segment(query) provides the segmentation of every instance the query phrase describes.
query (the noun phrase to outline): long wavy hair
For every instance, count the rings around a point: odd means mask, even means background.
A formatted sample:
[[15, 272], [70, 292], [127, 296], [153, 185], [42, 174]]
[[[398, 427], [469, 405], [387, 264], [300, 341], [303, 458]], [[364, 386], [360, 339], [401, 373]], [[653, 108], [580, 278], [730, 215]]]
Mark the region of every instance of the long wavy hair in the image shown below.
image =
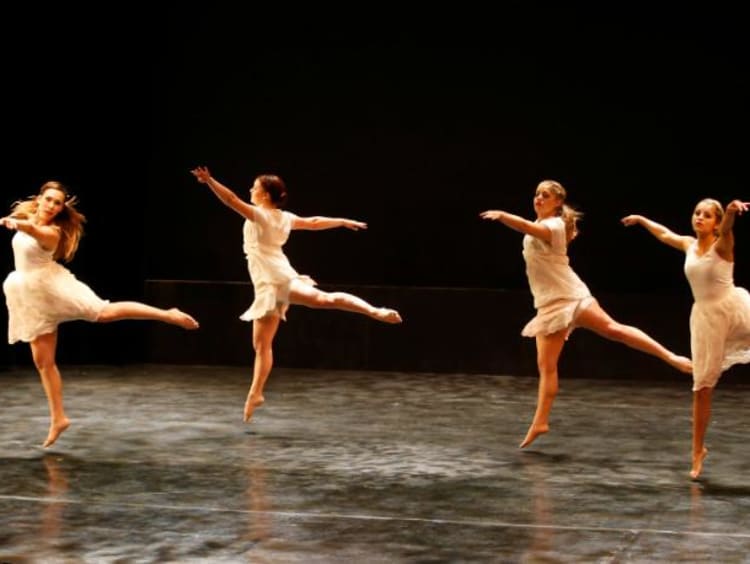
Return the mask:
[[557, 215], [562, 218], [565, 225], [566, 233], [566, 239], [568, 243], [574, 239], [579, 234], [577, 223], [583, 216], [583, 213], [577, 210], [565, 203], [567, 197], [567, 193], [565, 189], [559, 182], [552, 180], [543, 180], [538, 184], [538, 188], [546, 188], [560, 200], [561, 204], [557, 210]]
[[38, 195], [29, 197], [28, 199], [14, 202], [11, 207], [11, 217], [21, 219], [31, 219], [37, 212], [39, 205], [39, 198], [48, 190], [52, 189], [61, 192], [64, 196], [64, 203], [62, 209], [53, 219], [51, 223], [60, 229], [61, 236], [53, 256], [56, 260], [71, 261], [77, 251], [80, 240], [83, 235], [83, 225], [86, 220], [85, 216], [76, 209], [77, 200], [76, 196], [71, 196], [67, 188], [61, 183], [57, 181], [48, 181], [41, 186]]

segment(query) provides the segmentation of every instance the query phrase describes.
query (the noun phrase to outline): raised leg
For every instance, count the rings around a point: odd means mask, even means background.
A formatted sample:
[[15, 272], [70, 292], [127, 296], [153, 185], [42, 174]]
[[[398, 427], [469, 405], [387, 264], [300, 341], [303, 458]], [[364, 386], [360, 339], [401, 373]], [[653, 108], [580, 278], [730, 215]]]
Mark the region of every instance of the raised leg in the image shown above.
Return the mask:
[[294, 304], [303, 305], [311, 308], [343, 310], [364, 315], [385, 323], [397, 324], [403, 322], [400, 314], [395, 310], [388, 308], [381, 308], [375, 307], [359, 297], [343, 292], [324, 292], [312, 286], [300, 284], [295, 284], [290, 291], [290, 302]]
[[593, 331], [601, 336], [614, 341], [623, 343], [631, 348], [647, 353], [662, 360], [681, 372], [692, 374], [692, 363], [689, 358], [677, 355], [663, 346], [641, 330], [635, 327], [621, 324], [612, 319], [601, 307], [598, 303], [593, 303], [579, 314], [575, 324]]
[[129, 319], [150, 320], [154, 320], [179, 326], [185, 329], [196, 329], [200, 326], [197, 321], [189, 315], [176, 308], [164, 309], [159, 308], [138, 302], [130, 301], [121, 301], [107, 304], [103, 309], [96, 321], [105, 323]]

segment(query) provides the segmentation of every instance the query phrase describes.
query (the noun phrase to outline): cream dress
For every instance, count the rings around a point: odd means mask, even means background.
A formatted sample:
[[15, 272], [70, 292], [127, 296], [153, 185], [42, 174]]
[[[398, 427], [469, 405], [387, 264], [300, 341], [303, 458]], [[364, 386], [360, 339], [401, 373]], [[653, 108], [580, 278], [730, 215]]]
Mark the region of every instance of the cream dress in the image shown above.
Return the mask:
[[735, 364], [750, 362], [750, 295], [746, 289], [734, 286], [733, 277], [734, 263], [722, 259], [716, 251], [714, 245], [702, 256], [697, 255], [697, 240], [687, 248], [684, 268], [694, 299], [690, 317], [691, 347], [693, 370], [694, 390], [716, 385], [723, 371]]
[[79, 280], [66, 268], [54, 260], [52, 251], [45, 251], [34, 237], [18, 230], [12, 238], [12, 246], [14, 254], [15, 270], [8, 275], [3, 284], [9, 316], [8, 333], [8, 342], [12, 344], [19, 341], [29, 342], [42, 335], [54, 332], [60, 323], [75, 320], [95, 321], [108, 302], [102, 299], [88, 286]]
[[526, 271], [537, 314], [522, 330], [522, 336], [533, 337], [540, 335], [548, 335], [564, 329], [568, 330], [566, 338], [575, 327], [575, 320], [581, 312], [595, 301], [587, 287], [569, 265], [565, 227], [563, 220], [559, 217], [544, 218], [539, 223], [548, 227], [551, 233], [550, 243], [528, 234], [523, 237], [523, 254], [526, 264]]
[[254, 300], [250, 308], [241, 315], [240, 320], [249, 321], [261, 318], [271, 313], [278, 314], [283, 320], [289, 305], [289, 292], [293, 283], [311, 283], [309, 277], [298, 275], [283, 252], [282, 247], [288, 239], [296, 214], [278, 209], [268, 209], [257, 206], [254, 207], [255, 219], [251, 221], [246, 219], [243, 226], [243, 249], [247, 259], [249, 273], [254, 289]]

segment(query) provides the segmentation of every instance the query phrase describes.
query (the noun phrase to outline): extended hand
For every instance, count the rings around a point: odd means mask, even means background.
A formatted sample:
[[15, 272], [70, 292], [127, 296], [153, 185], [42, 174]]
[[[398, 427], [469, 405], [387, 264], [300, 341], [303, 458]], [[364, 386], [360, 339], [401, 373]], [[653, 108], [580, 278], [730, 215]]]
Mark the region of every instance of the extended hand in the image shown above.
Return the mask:
[[734, 200], [727, 205], [727, 212], [733, 211], [740, 215], [749, 209], [750, 202], [743, 202], [740, 200]]
[[480, 217], [484, 219], [499, 221], [501, 218], [504, 212], [500, 210], [488, 210], [480, 213]]
[[367, 223], [353, 220], [346, 220], [343, 226], [347, 228], [352, 230], [357, 231], [361, 229], [367, 229]]
[[639, 215], [628, 215], [621, 219], [621, 222], [626, 226], [630, 226], [635, 225], [639, 223], [640, 217]]
[[208, 183], [209, 179], [211, 178], [211, 174], [208, 168], [204, 166], [200, 166], [190, 171], [196, 178], [200, 183]]
[[2, 217], [4, 218], [0, 218], [0, 224], [10, 230], [17, 230], [18, 226], [17, 221], [14, 219], [10, 217]]

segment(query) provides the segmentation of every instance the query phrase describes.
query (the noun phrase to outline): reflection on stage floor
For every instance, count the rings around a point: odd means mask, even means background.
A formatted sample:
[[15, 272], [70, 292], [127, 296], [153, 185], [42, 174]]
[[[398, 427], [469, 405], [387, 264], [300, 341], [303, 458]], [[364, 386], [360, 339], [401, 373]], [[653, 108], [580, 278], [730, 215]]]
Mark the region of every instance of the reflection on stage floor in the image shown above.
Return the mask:
[[41, 449], [48, 422], [44, 395], [34, 370], [20, 369], [0, 373], [0, 562], [389, 562], [742, 562], [750, 555], [750, 445], [750, 382], [718, 387], [708, 441], [710, 452], [700, 481], [690, 481], [691, 383], [577, 379], [562, 380], [549, 431], [526, 450], [517, 449], [533, 414], [537, 378], [502, 375], [425, 374], [274, 369], [266, 390], [266, 401], [249, 424], [242, 423], [242, 409], [250, 378], [249, 370], [237, 367], [151, 366], [63, 367], [67, 413], [73, 424], [50, 449]]

